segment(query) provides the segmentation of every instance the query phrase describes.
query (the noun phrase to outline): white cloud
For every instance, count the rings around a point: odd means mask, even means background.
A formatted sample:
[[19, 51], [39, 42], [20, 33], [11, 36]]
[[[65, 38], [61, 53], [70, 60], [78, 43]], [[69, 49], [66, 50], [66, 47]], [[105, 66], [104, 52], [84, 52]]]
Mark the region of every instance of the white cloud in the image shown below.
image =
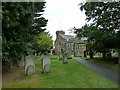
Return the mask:
[[55, 40], [56, 36], [56, 31], [59, 30], [64, 30], [66, 34], [69, 34], [68, 29], [72, 27], [78, 27], [76, 28], [82, 27], [85, 23], [85, 19], [86, 17], [84, 13], [80, 11], [78, 4], [84, 1], [85, 0], [46, 0], [46, 6], [45, 11], [43, 15], [47, 20], [48, 18], [48, 24], [46, 28], [47, 28], [47, 32], [48, 30], [52, 36], [53, 34], [53, 40]]

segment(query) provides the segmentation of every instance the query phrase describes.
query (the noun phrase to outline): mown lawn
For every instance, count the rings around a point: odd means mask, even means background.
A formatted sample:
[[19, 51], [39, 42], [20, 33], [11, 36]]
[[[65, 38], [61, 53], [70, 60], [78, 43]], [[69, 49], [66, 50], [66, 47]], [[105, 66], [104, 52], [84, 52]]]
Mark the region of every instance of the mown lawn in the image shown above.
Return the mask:
[[[62, 60], [54, 60], [56, 59], [51, 60], [51, 72], [46, 74], [41, 73], [42, 70], [41, 61], [39, 60], [40, 56], [36, 57], [36, 70], [35, 74], [30, 77], [25, 76], [23, 72], [23, 75], [19, 78], [12, 78], [12, 80], [8, 81], [3, 81], [3, 88], [118, 88], [118, 86], [110, 81], [94, 72], [80, 63], [74, 60], [70, 59], [69, 58], [68, 64], [62, 64]], [[54, 57], [53, 55], [52, 57]]]
[[116, 58], [117, 57], [113, 57], [112, 60], [106, 59], [108, 60], [103, 60], [102, 57], [98, 56], [95, 56], [94, 59], [89, 58], [89, 57], [86, 58], [82, 57], [83, 60], [89, 59], [87, 61], [97, 64], [110, 68], [114, 70], [118, 70], [118, 64], [115, 64]]

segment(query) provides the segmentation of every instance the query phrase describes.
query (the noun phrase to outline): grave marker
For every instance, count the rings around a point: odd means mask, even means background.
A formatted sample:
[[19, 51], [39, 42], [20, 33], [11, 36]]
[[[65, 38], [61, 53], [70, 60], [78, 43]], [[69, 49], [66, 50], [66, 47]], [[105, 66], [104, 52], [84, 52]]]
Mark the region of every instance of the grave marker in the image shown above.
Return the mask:
[[48, 56], [44, 56], [43, 54], [42, 67], [42, 72], [45, 73], [51, 72], [50, 71], [50, 57]]
[[68, 63], [67, 60], [67, 55], [64, 55], [63, 58], [63, 64], [67, 64]]
[[29, 76], [31, 76], [35, 71], [34, 56], [33, 55], [29, 55], [25, 57], [25, 74]]

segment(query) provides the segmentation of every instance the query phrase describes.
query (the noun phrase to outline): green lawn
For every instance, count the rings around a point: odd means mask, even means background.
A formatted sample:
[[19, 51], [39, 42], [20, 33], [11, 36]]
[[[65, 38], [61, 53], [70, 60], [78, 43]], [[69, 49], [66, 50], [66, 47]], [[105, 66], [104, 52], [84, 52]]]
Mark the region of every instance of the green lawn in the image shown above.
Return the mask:
[[[108, 60], [103, 60], [102, 57], [96, 56], [95, 55], [94, 59], [88, 58], [90, 57], [86, 58], [82, 57], [83, 60], [89, 59], [87, 61], [97, 64], [110, 68], [114, 70], [118, 70], [118, 64], [115, 64], [112, 62], [113, 60], [112, 61]], [[113, 59], [114, 59], [114, 58], [113, 57]]]
[[[74, 60], [70, 59], [69, 58], [68, 64], [62, 64], [62, 60], [51, 60], [51, 72], [46, 74], [41, 73], [42, 69], [41, 68], [41, 61], [38, 59], [41, 57], [36, 57], [36, 70], [35, 74], [30, 77], [24, 76], [24, 75], [19, 78], [12, 78], [12, 80], [8, 81], [3, 81], [3, 88], [117, 88], [118, 86], [110, 81], [94, 72], [80, 63]], [[53, 55], [52, 57], [54, 57]]]

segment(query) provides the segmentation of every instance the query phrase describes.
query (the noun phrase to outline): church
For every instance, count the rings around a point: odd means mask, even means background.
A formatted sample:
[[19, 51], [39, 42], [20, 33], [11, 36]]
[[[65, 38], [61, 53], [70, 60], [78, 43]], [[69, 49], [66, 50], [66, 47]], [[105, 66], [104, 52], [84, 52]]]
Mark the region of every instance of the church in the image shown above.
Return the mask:
[[62, 29], [61, 31], [56, 31], [56, 39], [54, 43], [55, 47], [55, 51], [54, 49], [56, 55], [58, 55], [62, 53], [62, 49], [66, 49], [65, 50], [70, 52], [70, 54], [76, 56], [80, 56], [84, 55], [84, 51], [86, 50], [85, 42], [87, 41], [87, 38], [83, 38], [79, 39], [71, 35], [65, 35], [65, 33]]

